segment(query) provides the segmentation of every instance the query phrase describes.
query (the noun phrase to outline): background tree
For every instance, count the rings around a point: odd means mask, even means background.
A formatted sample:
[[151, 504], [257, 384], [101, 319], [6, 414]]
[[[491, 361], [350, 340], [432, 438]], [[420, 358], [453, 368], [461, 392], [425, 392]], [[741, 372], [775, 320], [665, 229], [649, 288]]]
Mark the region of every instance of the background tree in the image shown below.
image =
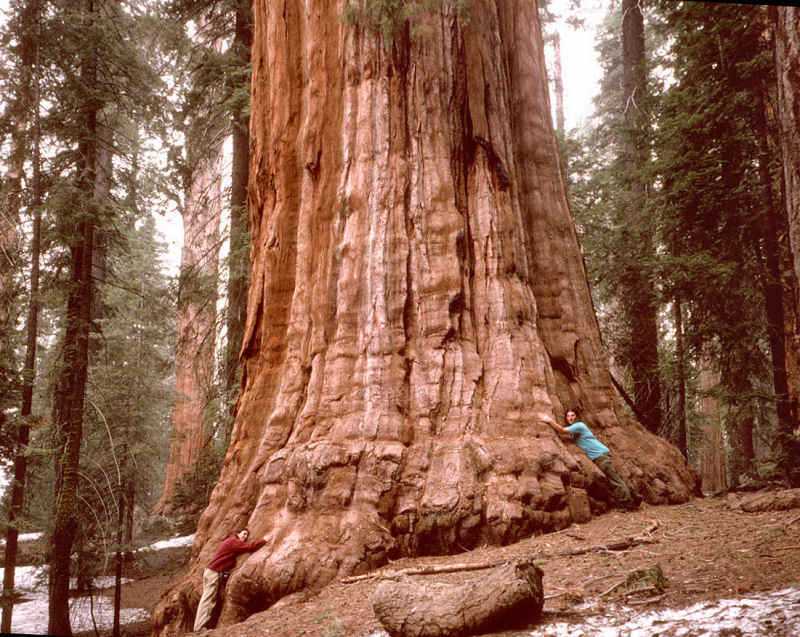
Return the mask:
[[[775, 36], [775, 57], [777, 77], [777, 100], [783, 167], [784, 192], [786, 215], [788, 219], [789, 237], [794, 266], [794, 274], [789, 299], [787, 317], [787, 354], [791, 365], [787, 388], [790, 393], [790, 421], [796, 423], [800, 409], [798, 404], [800, 388], [800, 371], [797, 360], [800, 343], [800, 293], [797, 282], [800, 278], [800, 143], [797, 138], [800, 127], [800, 74], [797, 69], [800, 64], [800, 13], [796, 7], [771, 7]], [[792, 433], [784, 425], [781, 443], [788, 472], [794, 471], [800, 464], [791, 439]]]
[[620, 106], [623, 116], [619, 145], [620, 160], [618, 166], [622, 190], [615, 228], [621, 234], [618, 245], [622, 248], [617, 254], [619, 273], [618, 302], [623, 314], [625, 330], [620, 362], [630, 370], [636, 414], [651, 431], [658, 433], [661, 427], [661, 395], [658, 348], [659, 337], [657, 296], [652, 271], [655, 247], [654, 230], [656, 226], [648, 195], [651, 188], [647, 167], [650, 161], [649, 123], [647, 110], [649, 103], [647, 71], [648, 67], [645, 55], [644, 19], [639, 0], [621, 0], [622, 74], [622, 98]]
[[605, 507], [592, 464], [568, 452], [542, 420], [561, 418], [567, 404], [577, 404], [614, 451], [624, 475], [651, 503], [687, 499], [694, 483], [679, 453], [622, 414], [608, 375], [574, 228], [566, 203], [547, 94], [541, 36], [534, 3], [473, 3], [463, 9], [443, 2], [429, 12], [369, 3], [327, 4], [307, 13], [295, 2], [256, 4], [254, 31], [251, 177], [252, 269], [243, 351], [243, 390], [222, 475], [198, 527], [191, 571], [160, 603], [155, 622], [159, 635], [188, 629], [198, 600], [200, 571], [222, 537], [245, 522], [255, 535], [268, 534], [268, 544], [240, 566], [229, 582], [221, 623], [236, 622], [300, 588], [322, 586], [338, 575], [372, 568], [395, 556], [458, 551], [485, 542], [504, 542], [571, 523], [568, 502], [575, 489], [588, 489], [599, 510]]
[[[33, 219], [30, 254], [30, 277], [24, 366], [22, 372], [21, 402], [16, 432], [7, 530], [5, 539], [2, 620], [0, 630], [5, 633], [11, 632], [15, 577], [18, 546], [18, 521], [23, 513], [27, 472], [27, 458], [36, 367], [36, 355], [38, 334], [42, 188], [40, 143], [38, 73], [36, 66], [38, 55], [38, 28], [40, 8], [38, 0], [31, 0], [18, 8], [20, 42], [19, 59], [22, 73], [19, 97], [19, 128], [23, 129], [30, 121], [30, 131], [20, 130], [15, 140], [13, 155], [14, 169], [21, 171], [26, 145], [22, 139], [28, 136], [31, 150], [31, 185], [32, 197], [30, 203]], [[5, 280], [6, 292], [13, 288], [12, 281]], [[13, 326], [5, 322], [3, 329], [11, 330]], [[1, 303], [14, 300], [9, 295]], [[11, 188], [18, 189], [20, 183], [13, 183]], [[18, 197], [20, 193], [11, 193], [11, 197]], [[9, 221], [12, 213], [9, 209]]]
[[[215, 0], [199, 3], [173, 2], [172, 13], [182, 24], [200, 25], [197, 33], [180, 43], [177, 50], [185, 59], [181, 66], [192, 69], [186, 88], [181, 127], [185, 126], [185, 155], [176, 161], [187, 192], [181, 199], [184, 221], [184, 250], [182, 256], [181, 293], [177, 364], [179, 390], [173, 420], [174, 433], [163, 493], [156, 510], [166, 513], [180, 499], [185, 510], [202, 508], [219, 469], [219, 460], [227, 446], [231, 424], [230, 410], [238, 394], [238, 362], [244, 323], [245, 294], [249, 261], [246, 205], [249, 162], [249, 141], [247, 125], [249, 114], [249, 63], [252, 34], [250, 5], [242, 0]], [[223, 240], [218, 230], [223, 210], [221, 181], [228, 181], [222, 159], [223, 141], [230, 135], [232, 140], [229, 206], [226, 210], [229, 221], [226, 301], [223, 319], [217, 316], [219, 249]], [[215, 346], [222, 322], [225, 326], [220, 381], [216, 372]]]
[[[680, 6], [666, 5], [664, 15], [673, 40], [675, 83], [665, 95], [664, 110], [660, 117], [658, 149], [662, 176], [665, 234], [674, 238], [668, 244], [674, 258], [666, 262], [669, 285], [682, 299], [690, 299], [687, 317], [695, 351], [707, 350], [720, 372], [720, 398], [728, 433], [730, 473], [732, 484], [755, 471], [760, 432], [772, 437], [774, 413], [781, 422], [785, 417], [785, 390], [781, 388], [781, 373], [785, 374], [782, 328], [778, 233], [775, 227], [775, 178], [777, 167], [762, 144], [775, 133], [765, 115], [765, 87], [771, 75], [764, 8], [689, 4]], [[737, 47], [728, 48], [729, 38], [736, 38]], [[760, 379], [771, 376], [773, 380], [765, 387]], [[761, 398], [765, 392], [773, 398], [765, 403]], [[748, 20], [742, 20], [741, 10], [747, 11]]]
[[[249, 243], [247, 197], [250, 158], [249, 121], [250, 60], [252, 43], [252, 6], [248, 0], [237, 0], [235, 7], [235, 26], [233, 43], [231, 49], [236, 64], [232, 67], [231, 77], [232, 159], [232, 169], [230, 203], [230, 230], [229, 275], [227, 303], [225, 374], [225, 388], [230, 400], [237, 396], [240, 382], [240, 370], [239, 359], [246, 317], [247, 292], [249, 265]], [[226, 431], [226, 439], [230, 435], [230, 426]]]

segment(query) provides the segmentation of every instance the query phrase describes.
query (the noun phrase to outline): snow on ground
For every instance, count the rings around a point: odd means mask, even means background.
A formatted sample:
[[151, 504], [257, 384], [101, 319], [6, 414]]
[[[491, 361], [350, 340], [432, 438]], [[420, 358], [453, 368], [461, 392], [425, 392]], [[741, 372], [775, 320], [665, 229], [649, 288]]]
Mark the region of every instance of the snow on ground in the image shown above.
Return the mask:
[[682, 609], [666, 609], [647, 612], [625, 605], [610, 609], [606, 609], [603, 614], [591, 616], [582, 624], [557, 623], [545, 625], [530, 633], [530, 637], [648, 637], [655, 635], [674, 637], [700, 637], [727, 634], [746, 635], [756, 637], [800, 635], [800, 588], [788, 588], [774, 592], [758, 594], [743, 598], [701, 602]]
[[[35, 541], [43, 537], [43, 533], [39, 532], [33, 533], [27, 533], [18, 535], [18, 543]], [[0, 546], [5, 546], [5, 538], [0, 538]]]
[[148, 546], [137, 549], [140, 550], [154, 550], [156, 551], [164, 549], [192, 545], [195, 535], [191, 533], [191, 535], [176, 537], [156, 542]]
[[[25, 601], [14, 605], [12, 617], [12, 633], [47, 634], [48, 611], [47, 566], [22, 566], [15, 569], [15, 589], [24, 596]], [[70, 618], [73, 631], [91, 630], [93, 626], [92, 617], [92, 603], [95, 618], [98, 628], [110, 628], [113, 621], [113, 605], [110, 599], [97, 596], [92, 600], [88, 597], [73, 598], [70, 603]], [[121, 623], [127, 623], [148, 618], [149, 614], [145, 609], [121, 609]], [[101, 588], [114, 585], [114, 577], [101, 577], [94, 580], [95, 588]], [[0, 578], [5, 569], [0, 568]]]
[[[15, 570], [15, 589], [24, 596], [25, 601], [14, 605], [12, 618], [12, 633], [46, 634], [48, 621], [47, 566], [18, 566]], [[75, 632], [94, 629], [95, 622], [99, 630], [112, 628], [113, 619], [113, 603], [111, 599], [97, 595], [92, 599], [85, 597], [74, 598], [70, 602], [70, 617], [72, 629]], [[138, 550], [148, 549], [156, 551], [168, 548], [191, 545], [195, 535], [190, 535], [157, 542]], [[121, 609], [120, 622], [124, 624], [149, 619], [149, 612], [141, 608], [135, 609]], [[114, 578], [109, 576], [94, 578], [93, 583], [96, 589], [108, 588], [114, 586]], [[22, 534], [19, 541], [30, 541], [38, 539], [42, 534]], [[4, 569], [0, 567], [0, 579], [2, 579]], [[71, 580], [71, 585], [75, 586], [75, 580]]]
[[[725, 599], [698, 603], [682, 609], [668, 609], [645, 612], [630, 606], [606, 607], [602, 614], [588, 616], [583, 623], [546, 623], [525, 635], [529, 637], [713, 637], [721, 635], [746, 635], [750, 637], [787, 637], [800, 635], [800, 588], [788, 588], [779, 591], [753, 595], [747, 598]], [[376, 631], [368, 637], [388, 637], [385, 631]], [[592, 612], [591, 606], [583, 606], [583, 612]]]

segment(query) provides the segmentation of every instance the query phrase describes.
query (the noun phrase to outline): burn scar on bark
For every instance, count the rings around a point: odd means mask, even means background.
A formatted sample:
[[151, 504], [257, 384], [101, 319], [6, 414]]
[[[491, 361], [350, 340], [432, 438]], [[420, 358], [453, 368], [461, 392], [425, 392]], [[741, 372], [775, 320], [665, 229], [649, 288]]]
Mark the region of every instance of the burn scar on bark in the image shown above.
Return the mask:
[[506, 168], [504, 163], [495, 150], [493, 145], [487, 140], [479, 136], [475, 136], [475, 141], [485, 152], [489, 165], [496, 177], [501, 191], [507, 190], [510, 185], [510, 176]]

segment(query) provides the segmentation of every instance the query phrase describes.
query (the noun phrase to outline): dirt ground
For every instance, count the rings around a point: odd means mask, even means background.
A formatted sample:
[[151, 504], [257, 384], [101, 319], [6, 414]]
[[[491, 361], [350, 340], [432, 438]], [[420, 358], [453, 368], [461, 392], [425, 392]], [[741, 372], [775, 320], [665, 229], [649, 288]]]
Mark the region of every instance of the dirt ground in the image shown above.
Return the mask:
[[[644, 609], [678, 608], [697, 602], [776, 590], [800, 583], [800, 509], [763, 513], [744, 513], [731, 508], [726, 497], [698, 499], [676, 506], [644, 506], [636, 512], [611, 512], [583, 524], [502, 547], [484, 547], [460, 555], [397, 560], [375, 573], [437, 565], [492, 563], [534, 556], [544, 571], [545, 612], [542, 622], [582, 622], [581, 601], [593, 599], [608, 603], [621, 600], [620, 588], [610, 590], [635, 570], [660, 565], [668, 584], [664, 592], [645, 591], [626, 600]], [[381, 628], [371, 611], [370, 596], [380, 579], [376, 577], [351, 583], [336, 582], [311, 599], [289, 598], [238, 625], [213, 631], [207, 635], [314, 637], [363, 637]], [[125, 606], [152, 609], [171, 580], [184, 574], [185, 564], [171, 571], [133, 581], [124, 587], [123, 602]], [[458, 583], [481, 576], [482, 570], [413, 576], [422, 580]], [[611, 542], [635, 537], [632, 547], [622, 550], [602, 549]], [[149, 625], [145, 622], [126, 628], [126, 634], [149, 634]]]

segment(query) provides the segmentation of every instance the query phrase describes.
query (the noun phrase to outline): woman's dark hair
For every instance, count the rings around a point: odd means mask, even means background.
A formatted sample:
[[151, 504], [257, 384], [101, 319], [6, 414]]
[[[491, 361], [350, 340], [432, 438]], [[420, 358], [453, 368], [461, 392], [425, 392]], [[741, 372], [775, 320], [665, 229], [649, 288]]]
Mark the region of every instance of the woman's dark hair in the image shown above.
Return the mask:
[[580, 416], [580, 412], [579, 408], [575, 407], [569, 407], [565, 410], [565, 414], [569, 412], [573, 412], [576, 416]]

